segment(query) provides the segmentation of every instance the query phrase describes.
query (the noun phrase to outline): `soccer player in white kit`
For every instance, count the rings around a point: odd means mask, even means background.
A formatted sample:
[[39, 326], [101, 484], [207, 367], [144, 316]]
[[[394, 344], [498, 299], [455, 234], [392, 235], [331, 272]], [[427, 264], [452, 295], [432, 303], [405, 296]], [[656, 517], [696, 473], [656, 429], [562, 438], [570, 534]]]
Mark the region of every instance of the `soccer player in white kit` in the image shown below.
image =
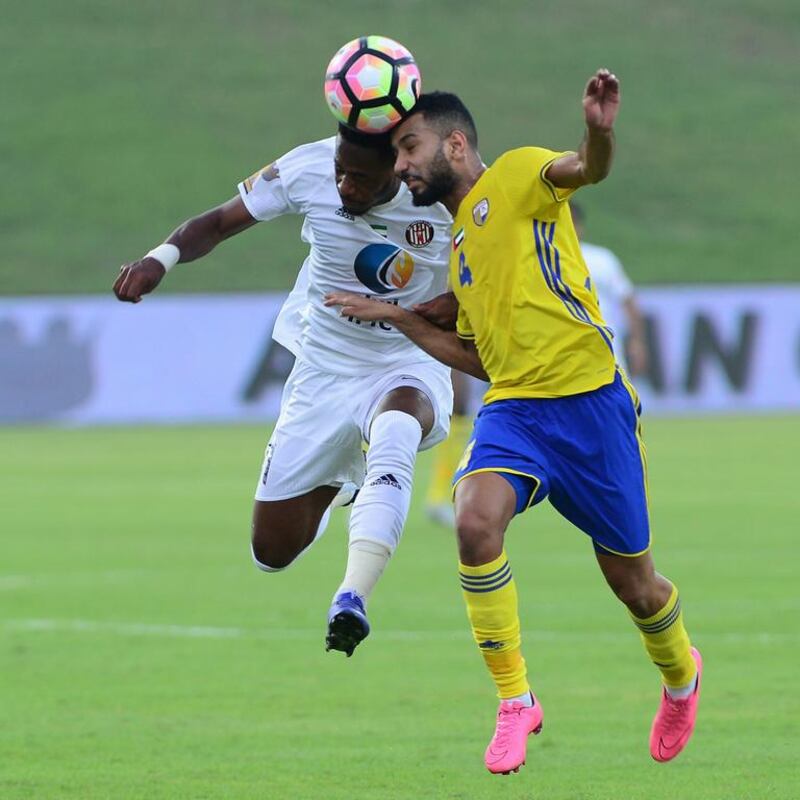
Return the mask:
[[[255, 494], [252, 530], [252, 555], [257, 567], [268, 573], [284, 570], [312, 545], [325, 529], [332, 504], [344, 504], [356, 493], [350, 517], [347, 569], [328, 613], [327, 648], [351, 653], [370, 631], [365, 604], [399, 541], [408, 511], [416, 453], [446, 439], [453, 404], [449, 370], [385, 323], [362, 323], [322, 304], [326, 292], [347, 290], [410, 308], [445, 291], [450, 242], [450, 215], [440, 204], [424, 209], [413, 206], [411, 193], [393, 172], [394, 156], [388, 135], [362, 134], [340, 126], [338, 136], [299, 146], [239, 184], [239, 196], [184, 223], [144, 258], [123, 266], [113, 288], [118, 299], [135, 303], [154, 290], [174, 263], [193, 261], [211, 251], [217, 244], [261, 221], [292, 213], [303, 215], [302, 238], [310, 247], [294, 288], [280, 313], [272, 336], [295, 354], [296, 362], [284, 389], [279, 419], [267, 446]], [[361, 442], [369, 443], [365, 457]]]

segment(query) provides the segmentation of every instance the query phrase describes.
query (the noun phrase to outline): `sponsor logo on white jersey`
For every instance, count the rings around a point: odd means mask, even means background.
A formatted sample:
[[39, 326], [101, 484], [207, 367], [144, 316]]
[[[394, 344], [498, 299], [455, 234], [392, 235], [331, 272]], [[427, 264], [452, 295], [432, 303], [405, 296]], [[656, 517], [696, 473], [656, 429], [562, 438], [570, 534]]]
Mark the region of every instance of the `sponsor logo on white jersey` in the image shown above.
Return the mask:
[[410, 254], [392, 244], [374, 243], [366, 246], [357, 254], [354, 265], [355, 274], [361, 283], [372, 291], [382, 295], [404, 287], [409, 283], [414, 272], [414, 261]]

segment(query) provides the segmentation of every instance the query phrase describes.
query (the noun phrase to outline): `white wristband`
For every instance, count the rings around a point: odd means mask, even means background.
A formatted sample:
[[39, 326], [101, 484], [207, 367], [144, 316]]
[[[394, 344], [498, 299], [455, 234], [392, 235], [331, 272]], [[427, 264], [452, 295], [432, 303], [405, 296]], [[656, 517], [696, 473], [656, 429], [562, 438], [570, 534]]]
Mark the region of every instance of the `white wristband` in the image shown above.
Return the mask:
[[178, 247], [169, 243], [163, 243], [147, 253], [145, 257], [153, 258], [161, 263], [167, 273], [168, 271], [180, 261], [180, 251]]

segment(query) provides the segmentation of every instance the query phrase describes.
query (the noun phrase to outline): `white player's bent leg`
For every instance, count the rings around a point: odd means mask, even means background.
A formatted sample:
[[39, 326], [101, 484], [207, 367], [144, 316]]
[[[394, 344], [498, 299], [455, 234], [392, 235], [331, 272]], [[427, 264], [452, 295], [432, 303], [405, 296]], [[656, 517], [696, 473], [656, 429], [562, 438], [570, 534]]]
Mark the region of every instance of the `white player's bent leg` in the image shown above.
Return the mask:
[[398, 544], [409, 509], [416, 454], [422, 438], [422, 428], [416, 418], [402, 411], [390, 410], [380, 414], [372, 421], [366, 464], [366, 477], [354, 503], [350, 518], [348, 563], [344, 580], [338, 592], [354, 591], [366, 601]]
[[261, 570], [268, 573], [274, 573], [281, 572], [289, 567], [311, 548], [316, 541], [322, 536], [326, 529], [330, 520], [333, 505], [331, 505], [324, 512], [312, 541], [295, 556], [290, 563], [280, 567], [271, 566], [262, 562], [257, 557], [251, 541], [251, 554], [254, 564]]

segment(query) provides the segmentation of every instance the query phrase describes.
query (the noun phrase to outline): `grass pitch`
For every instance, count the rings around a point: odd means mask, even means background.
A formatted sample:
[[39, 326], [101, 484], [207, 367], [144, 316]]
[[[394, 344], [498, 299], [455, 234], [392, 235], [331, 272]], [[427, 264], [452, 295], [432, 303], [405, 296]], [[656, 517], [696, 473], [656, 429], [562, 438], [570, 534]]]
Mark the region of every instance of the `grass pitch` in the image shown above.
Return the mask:
[[[537, 508], [513, 524], [508, 549], [520, 590], [525, 644], [531, 677], [545, 709], [544, 734], [531, 741], [527, 767], [516, 777], [492, 777], [484, 771], [481, 754], [493, 727], [494, 693], [469, 634], [456, 578], [453, 536], [426, 523], [418, 491], [403, 543], [370, 605], [373, 633], [350, 660], [323, 651], [324, 615], [345, 563], [345, 512], [339, 511], [324, 539], [287, 573], [267, 577], [250, 565], [247, 542], [251, 494], [266, 432], [255, 428], [0, 430], [0, 795], [6, 800], [40, 798], [258, 798], [346, 800], [396, 798], [606, 800], [797, 798], [800, 792], [796, 768], [797, 662], [796, 522], [800, 508], [794, 477], [800, 418], [651, 421], [647, 426], [657, 563], [681, 587], [689, 632], [704, 654], [707, 672], [696, 737], [677, 762], [658, 766], [647, 754], [647, 735], [658, 697], [658, 681], [624, 612], [604, 586], [587, 540], [547, 508]], [[417, 487], [425, 486], [430, 459], [422, 456]]]

